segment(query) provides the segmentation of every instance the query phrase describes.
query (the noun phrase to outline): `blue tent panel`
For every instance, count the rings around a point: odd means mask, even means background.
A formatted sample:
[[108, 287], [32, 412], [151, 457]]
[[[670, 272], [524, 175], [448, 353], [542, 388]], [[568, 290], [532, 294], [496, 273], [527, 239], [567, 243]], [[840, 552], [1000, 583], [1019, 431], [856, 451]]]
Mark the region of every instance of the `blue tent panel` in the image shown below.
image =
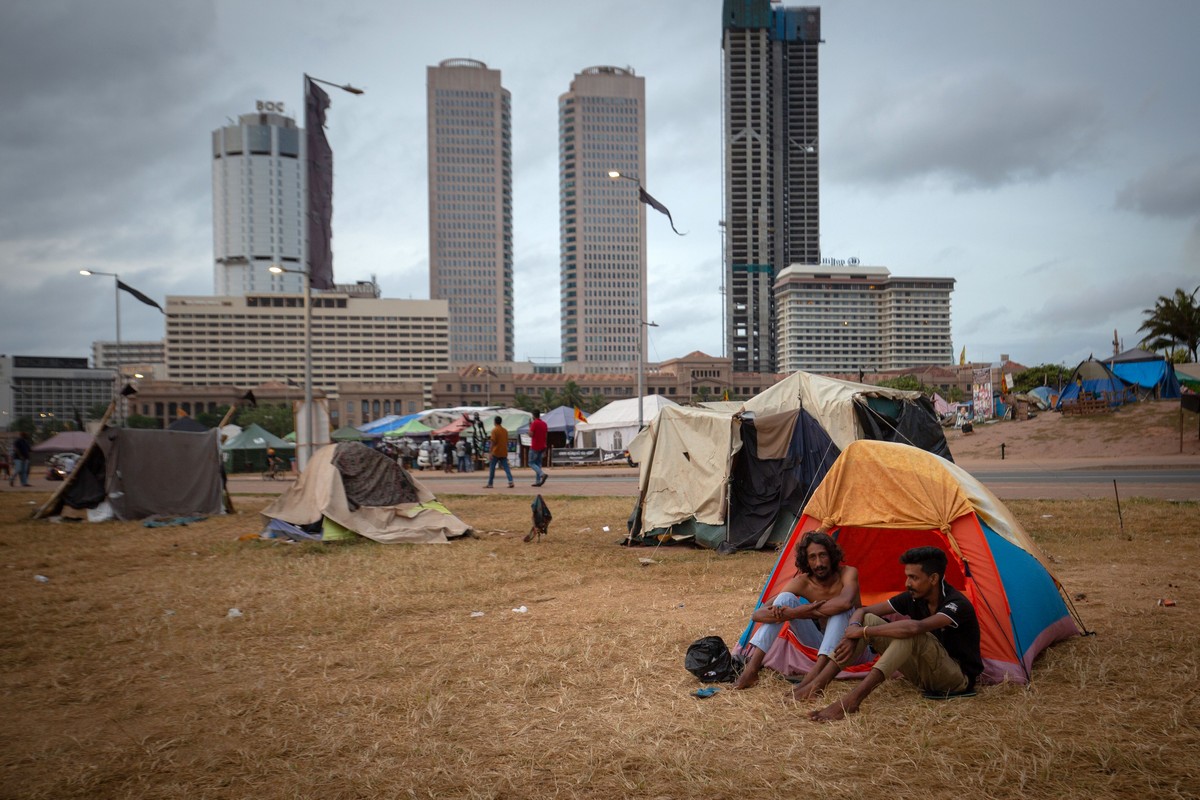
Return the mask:
[[[992, 553], [1011, 611], [1010, 618], [1022, 660], [1026, 661], [1026, 654], [1042, 633], [1069, 616], [1064, 600], [1054, 581], [1037, 559], [1000, 536], [980, 519], [980, 524]], [[977, 614], [1003, 613], [1002, 609], [977, 609]]]
[[1180, 386], [1174, 372], [1173, 366], [1162, 360], [1130, 362], [1114, 362], [1111, 367], [1114, 374], [1120, 378], [1148, 390], [1158, 389], [1158, 398], [1163, 399], [1178, 399], [1180, 395]]

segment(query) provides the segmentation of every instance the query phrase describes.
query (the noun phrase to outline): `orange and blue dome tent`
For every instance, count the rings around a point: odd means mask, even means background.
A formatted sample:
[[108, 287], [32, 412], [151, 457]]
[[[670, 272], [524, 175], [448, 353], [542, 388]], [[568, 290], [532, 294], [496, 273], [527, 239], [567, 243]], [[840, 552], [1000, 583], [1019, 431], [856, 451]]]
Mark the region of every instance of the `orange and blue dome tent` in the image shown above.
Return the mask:
[[[910, 445], [861, 439], [848, 445], [814, 493], [792, 531], [759, 598], [757, 606], [770, 599], [797, 573], [794, 550], [805, 533], [820, 529], [829, 532], [844, 552], [843, 562], [858, 568], [863, 606], [887, 600], [905, 589], [900, 555], [909, 548], [928, 545], [940, 547], [948, 556], [945, 580], [965, 594], [975, 608], [981, 631], [982, 682], [1029, 682], [1034, 658], [1050, 644], [1087, 631], [1044, 555], [1008, 509], [974, 477], [954, 464]], [[807, 672], [815, 662], [817, 652], [801, 644], [786, 625], [763, 664], [786, 675]], [[846, 669], [838, 677], [862, 676], [871, 664]], [[743, 650], [758, 624], [750, 623], [738, 643]]]

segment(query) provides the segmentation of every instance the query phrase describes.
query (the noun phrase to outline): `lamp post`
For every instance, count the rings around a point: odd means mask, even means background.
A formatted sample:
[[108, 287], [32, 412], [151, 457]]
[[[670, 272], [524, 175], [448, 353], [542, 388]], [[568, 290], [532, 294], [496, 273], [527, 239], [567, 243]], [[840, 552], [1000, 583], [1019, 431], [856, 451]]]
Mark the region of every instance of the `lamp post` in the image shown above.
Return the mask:
[[304, 294], [304, 323], [303, 328], [304, 352], [304, 446], [302, 464], [306, 467], [308, 458], [311, 457], [315, 426], [313, 415], [313, 380], [311, 280], [309, 271], [288, 269], [277, 265], [272, 265], [268, 269], [271, 273], [278, 274], [291, 273], [303, 276]]
[[115, 306], [115, 321], [116, 343], [115, 362], [116, 380], [114, 397], [116, 401], [117, 417], [116, 423], [119, 428], [122, 420], [121, 408], [123, 404], [123, 397], [120, 393], [121, 381], [121, 359], [122, 355], [120, 319], [120, 280], [118, 274], [85, 269], [80, 269], [79, 274], [85, 276], [105, 276], [114, 278]]
[[[637, 363], [638, 371], [638, 426], [640, 431], [643, 426], [643, 409], [644, 379], [643, 375], [645, 356], [643, 327], [658, 327], [655, 322], [646, 322], [639, 314]], [[615, 170], [610, 170], [607, 174], [610, 179], [626, 180], [636, 184], [638, 191], [638, 200], [665, 215], [668, 219], [674, 232], [681, 236], [686, 234], [679, 232], [675, 227], [669, 210], [647, 192], [638, 179], [632, 177]], [[644, 282], [646, 275], [639, 275], [640, 279]], [[644, 309], [639, 309], [640, 313], [644, 313]], [[641, 297], [645, 298], [645, 292]]]
[[482, 373], [486, 375], [486, 402], [487, 406], [491, 407], [490, 386], [490, 379], [495, 373], [488, 367], [477, 365], [475, 368], [476, 375]]
[[[324, 119], [324, 111], [328, 106], [328, 97], [320, 90], [312, 86], [315, 98], [310, 98], [310, 83], [317, 83], [336, 88], [355, 95], [361, 95], [365, 91], [349, 84], [340, 84], [311, 76], [306, 73], [304, 77], [304, 92], [309, 147], [305, 163], [305, 190], [303, 194], [303, 216], [306, 225], [304, 270], [287, 269], [277, 265], [269, 266], [269, 271], [276, 274], [288, 273], [304, 275], [304, 338], [305, 362], [304, 397], [305, 409], [304, 420], [305, 446], [298, 452], [302, 469], [306, 467], [314, 442], [312, 323], [311, 291], [314, 274], [314, 268], [308, 231], [312, 230], [310, 200], [312, 175], [308, 175], [314, 156], [315, 139], [320, 141], [329, 159], [328, 167], [332, 165], [331, 158], [321, 125]], [[330, 288], [323, 281], [332, 281], [331, 258], [326, 239], [323, 260], [325, 265], [320, 276], [322, 288]], [[328, 177], [328, 192], [332, 192], [332, 173]], [[331, 205], [325, 203], [325, 214], [331, 214]], [[311, 129], [314, 122], [318, 125], [316, 130]]]
[[645, 340], [644, 333], [646, 328], [651, 327], [658, 327], [657, 323], [650, 321], [639, 320], [638, 337], [638, 384], [637, 388], [638, 394], [638, 427], [640, 432], [643, 427], [644, 364], [645, 358]]

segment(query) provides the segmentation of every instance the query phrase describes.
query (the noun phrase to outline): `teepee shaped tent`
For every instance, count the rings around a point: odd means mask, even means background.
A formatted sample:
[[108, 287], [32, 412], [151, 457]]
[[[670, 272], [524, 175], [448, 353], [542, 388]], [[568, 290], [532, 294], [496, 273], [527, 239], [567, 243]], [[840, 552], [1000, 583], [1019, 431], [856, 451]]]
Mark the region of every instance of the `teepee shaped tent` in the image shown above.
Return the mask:
[[[1049, 562], [1005, 506], [970, 474], [946, 460], [908, 445], [862, 440], [851, 443], [829, 471], [796, 524], [759, 599], [760, 604], [775, 595], [796, 574], [795, 549], [804, 533], [821, 528], [830, 532], [844, 552], [844, 562], [858, 568], [863, 606], [884, 601], [904, 590], [904, 573], [898, 557], [912, 547], [934, 545], [949, 556], [945, 579], [969, 598], [975, 608], [981, 631], [982, 681], [1028, 683], [1034, 658], [1050, 644], [1083, 631], [1083, 624], [1069, 611], [1065, 593], [1049, 569]], [[808, 671], [817, 655], [800, 644], [786, 627], [763, 663], [785, 674]], [[739, 642], [744, 649], [757, 624], [751, 623]], [[842, 678], [870, 667], [845, 671]]]

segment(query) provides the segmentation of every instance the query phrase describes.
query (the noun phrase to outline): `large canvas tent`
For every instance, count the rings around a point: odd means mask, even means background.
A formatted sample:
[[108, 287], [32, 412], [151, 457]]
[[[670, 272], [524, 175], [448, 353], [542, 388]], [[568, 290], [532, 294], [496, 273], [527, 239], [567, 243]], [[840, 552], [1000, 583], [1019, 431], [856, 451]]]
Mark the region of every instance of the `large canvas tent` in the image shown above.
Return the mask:
[[630, 522], [629, 542], [643, 544], [668, 539], [687, 540], [725, 552], [761, 548], [785, 539], [808, 496], [846, 446], [859, 439], [901, 441], [951, 460], [944, 433], [929, 400], [919, 393], [844, 381], [799, 371], [749, 401], [733, 414], [697, 409], [666, 408], [630, 446], [630, 455], [640, 466], [639, 499]]
[[1105, 363], [1090, 357], [1077, 366], [1059, 397], [1056, 409], [1061, 410], [1064, 405], [1077, 402], [1083, 398], [1103, 399], [1112, 407], [1120, 406], [1137, 400], [1132, 384], [1115, 375]]
[[1137, 387], [1139, 396], [1143, 399], [1178, 399], [1180, 395], [1180, 384], [1175, 374], [1174, 366], [1161, 355], [1139, 348], [1134, 348], [1108, 358], [1107, 363], [1114, 375]]
[[[586, 422], [578, 422], [575, 426], [574, 446], [584, 448], [596, 447], [608, 451], [620, 451], [627, 448], [639, 432], [639, 398], [628, 398], [610, 402], [589, 416]], [[641, 418], [644, 425], [656, 417], [662, 408], [678, 405], [662, 395], [654, 394], [641, 399]]]
[[[928, 545], [940, 547], [949, 557], [945, 579], [970, 599], [980, 624], [984, 682], [1028, 682], [1035, 657], [1050, 644], [1083, 632], [1083, 624], [1072, 614], [1064, 589], [1053, 575], [1048, 561], [1008, 509], [970, 474], [950, 462], [906, 445], [860, 440], [849, 445], [820, 484], [791, 533], [760, 596], [759, 604], [774, 596], [796, 574], [795, 549], [805, 532], [827, 530], [844, 552], [844, 562], [858, 568], [863, 606], [881, 602], [905, 590], [904, 573], [898, 557], [909, 548]], [[808, 671], [815, 662], [817, 652], [803, 646], [786, 627], [763, 663], [785, 675]], [[744, 649], [758, 623], [751, 622], [738, 643]], [[841, 678], [867, 671], [869, 665], [847, 669]]]
[[348, 442], [324, 447], [315, 453], [297, 482], [261, 513], [270, 520], [275, 520], [302, 530], [318, 530], [316, 538], [341, 538], [347, 532], [385, 543], [445, 543], [451, 538], [467, 534], [471, 529], [439, 502], [432, 492], [391, 459], [361, 443]]
[[107, 502], [115, 519], [134, 520], [157, 515], [187, 516], [221, 514], [224, 510], [220, 459], [216, 431], [198, 432], [116, 428], [105, 428], [95, 437], [95, 443], [56, 493], [34, 516], [45, 517], [62, 513], [65, 508], [80, 510], [96, 509]]

